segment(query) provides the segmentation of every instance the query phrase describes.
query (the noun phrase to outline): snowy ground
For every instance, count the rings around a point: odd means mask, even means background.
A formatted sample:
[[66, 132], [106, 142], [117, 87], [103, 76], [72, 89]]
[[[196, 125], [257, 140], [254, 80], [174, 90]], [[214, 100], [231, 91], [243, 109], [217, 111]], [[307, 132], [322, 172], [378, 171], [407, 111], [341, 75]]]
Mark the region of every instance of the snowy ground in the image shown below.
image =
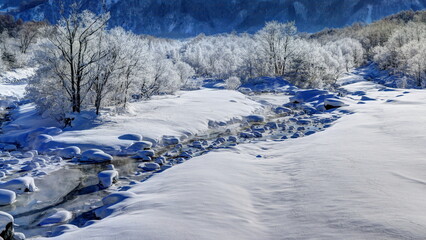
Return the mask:
[[[319, 105], [313, 102], [289, 115], [274, 114], [279, 107], [291, 100], [291, 95], [298, 91], [281, 80], [273, 83], [281, 90], [277, 92], [262, 83], [252, 86], [263, 93], [247, 96], [235, 91], [212, 89], [180, 92], [173, 96], [159, 96], [147, 102], [130, 104], [130, 114], [103, 117], [92, 121], [92, 115], [86, 115], [85, 124], [59, 132], [54, 129], [42, 130], [56, 132], [45, 146], [53, 148], [74, 145], [84, 148], [101, 148], [115, 154], [133, 141], [117, 139], [122, 134], [138, 134], [157, 145], [165, 134], [183, 139], [205, 140], [206, 146], [191, 147], [195, 142], [184, 143], [183, 148], [198, 151], [191, 153], [196, 157], [186, 161], [182, 158], [171, 159], [184, 164], [162, 164], [168, 170], [149, 175], [145, 170], [137, 169], [140, 163], [130, 158], [120, 158], [114, 162], [121, 176], [118, 183], [106, 190], [99, 189], [97, 173], [107, 169], [106, 164], [84, 165], [66, 162], [54, 155], [31, 156], [30, 152], [18, 151], [2, 155], [0, 170], [5, 176], [2, 182], [18, 176], [33, 176], [39, 191], [17, 195], [17, 203], [0, 209], [13, 214], [20, 225], [17, 230], [25, 231], [31, 236], [45, 236], [47, 231], [53, 230], [52, 236], [62, 234], [56, 239], [170, 239], [423, 239], [426, 234], [425, 170], [426, 116], [426, 96], [422, 90], [407, 90], [391, 89], [375, 83], [366, 81], [371, 75], [368, 68], [363, 68], [338, 80], [348, 94], [342, 103], [351, 104], [340, 111], [325, 111], [312, 115], [303, 113]], [[21, 102], [20, 106], [12, 111], [11, 123], [3, 127], [2, 141], [18, 141], [23, 146], [31, 147], [40, 127], [57, 126], [55, 122], [37, 116], [33, 105]], [[22, 72], [14, 72], [0, 79], [0, 97], [2, 109], [23, 97], [26, 78], [30, 77], [33, 69]], [[267, 120], [278, 123], [278, 129], [267, 128], [262, 138], [221, 142], [217, 137], [246, 132], [254, 133], [266, 123], [249, 126], [242, 118], [253, 113], [266, 114]], [[83, 223], [87, 226], [81, 228], [71, 225], [40, 227], [39, 223], [52, 223], [58, 225], [72, 220], [72, 224]], [[293, 133], [307, 134], [312, 130], [317, 133], [309, 136], [292, 138]], [[220, 129], [235, 128], [230, 133], [212, 134]], [[34, 166], [33, 170], [20, 171], [21, 167]], [[303, 121], [320, 121], [313, 124], [305, 125]], [[104, 219], [94, 221], [93, 214]], [[166, 148], [169, 154], [175, 149]], [[111, 193], [109, 197], [99, 200]]]
[[[133, 141], [121, 140], [118, 137], [124, 134], [137, 134], [142, 135], [144, 140], [150, 141], [155, 144], [160, 142], [163, 136], [174, 136], [184, 139], [199, 133], [203, 133], [207, 131], [212, 123], [219, 122], [227, 123], [240, 120], [245, 116], [263, 109], [260, 104], [235, 91], [204, 89], [205, 90], [180, 92], [172, 96], [160, 96], [146, 102], [138, 102], [130, 104], [130, 113], [112, 116], [106, 116], [99, 120], [93, 120], [93, 115], [88, 114], [82, 115], [87, 117], [86, 122], [78, 127], [64, 129], [63, 133], [53, 136], [53, 141], [47, 144], [44, 148], [75, 145], [84, 149], [99, 148], [112, 153], [130, 145]], [[51, 126], [60, 127], [57, 123], [41, 118], [37, 113], [33, 104], [25, 104], [12, 112], [13, 124], [18, 126], [0, 137], [3, 141], [13, 143], [19, 138], [21, 146], [29, 141], [21, 136], [37, 128]]]
[[[356, 102], [347, 108], [355, 113], [342, 118], [331, 128], [311, 136], [279, 142], [261, 142], [242, 144], [233, 148], [218, 150], [196, 158], [155, 176], [148, 181], [137, 184], [130, 189], [135, 195], [111, 207], [112, 215], [90, 226], [61, 235], [58, 239], [141, 239], [240, 239], [423, 239], [426, 234], [426, 193], [425, 189], [426, 179], [425, 145], [426, 141], [426, 96], [422, 90], [383, 90], [382, 86], [369, 82], [357, 80], [356, 83], [345, 85], [346, 90], [358, 94], [349, 96]], [[356, 104], [364, 93], [368, 97]], [[344, 81], [351, 81], [352, 76]]]

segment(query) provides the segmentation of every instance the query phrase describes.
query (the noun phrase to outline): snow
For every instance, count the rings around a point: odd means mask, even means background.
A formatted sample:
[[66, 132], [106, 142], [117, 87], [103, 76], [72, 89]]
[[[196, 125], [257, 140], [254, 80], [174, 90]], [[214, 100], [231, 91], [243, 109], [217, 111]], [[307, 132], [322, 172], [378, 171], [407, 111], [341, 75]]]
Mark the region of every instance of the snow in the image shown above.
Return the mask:
[[154, 162], [146, 162], [148, 163], [143, 163], [138, 166], [140, 168], [141, 168], [146, 171], [155, 171], [159, 169], [160, 169], [160, 165]]
[[[128, 239], [225, 239], [423, 239], [426, 234], [426, 216], [423, 211], [426, 207], [425, 177], [426, 135], [426, 96], [422, 90], [413, 90], [405, 94], [402, 90], [380, 91], [383, 87], [372, 82], [358, 81], [344, 86], [349, 92], [365, 91], [368, 97], [376, 99], [361, 105], [352, 103], [344, 108], [354, 113], [337, 120], [336, 124], [324, 131], [305, 137], [277, 142], [271, 141], [242, 144], [235, 147], [213, 151], [167, 170], [142, 183], [134, 185], [128, 192], [132, 197], [116, 199], [109, 203], [108, 207], [102, 209], [104, 219], [87, 227], [62, 235], [57, 239], [115, 239], [123, 237], [123, 230]], [[351, 95], [353, 99], [358, 100], [361, 96]]]
[[54, 237], [59, 236], [67, 232], [71, 232], [77, 229], [78, 229], [78, 227], [74, 225], [70, 224], [66, 224], [55, 227], [48, 235], [50, 237]]
[[250, 116], [246, 116], [245, 118], [247, 122], [253, 122], [258, 123], [263, 122], [265, 121], [265, 117], [260, 115], [248, 115]]
[[57, 225], [65, 223], [71, 219], [72, 217], [72, 213], [66, 210], [58, 210], [58, 211], [42, 220], [39, 224], [41, 226], [50, 226]]
[[30, 78], [35, 74], [35, 68], [20, 68], [22, 69], [17, 69], [12, 71], [8, 71], [1, 74], [0, 75], [0, 95], [11, 97], [21, 98], [23, 97], [25, 93], [26, 81]]
[[118, 175], [119, 177], [118, 171], [117, 171], [113, 169], [109, 170], [106, 170], [99, 173], [98, 176], [99, 181], [100, 185], [104, 188], [108, 188], [114, 184], [114, 182], [118, 181]]
[[147, 141], [141, 141], [139, 142], [135, 142], [127, 148], [125, 149], [124, 153], [131, 155], [131, 154], [135, 154], [139, 151], [151, 148], [152, 147], [152, 143]]
[[155, 154], [156, 153], [152, 150], [145, 150], [141, 151], [138, 151], [136, 155], [135, 154], [134, 158], [139, 159], [143, 161], [151, 161], [151, 159]]
[[12, 223], [14, 223], [14, 219], [13, 216], [5, 212], [1, 211], [0, 212], [0, 230], [1, 230], [0, 232], [4, 231], [6, 228], [7, 224]]
[[125, 134], [123, 135], [118, 137], [119, 139], [124, 140], [139, 141], [140, 141], [144, 138], [139, 134]]
[[324, 100], [324, 106], [327, 108], [337, 108], [345, 106], [348, 106], [345, 102], [338, 99], [333, 98], [329, 98]]
[[0, 206], [9, 205], [15, 202], [16, 200], [16, 193], [13, 191], [8, 190], [4, 189], [0, 189]]
[[[82, 149], [98, 148], [112, 154], [117, 154], [132, 144], [133, 141], [120, 139], [123, 135], [134, 134], [142, 136], [144, 141], [148, 141], [155, 145], [160, 143], [173, 144], [198, 133], [208, 131], [210, 122], [222, 121], [227, 122], [235, 120], [261, 109], [261, 105], [236, 91], [208, 89], [180, 92], [175, 95], [159, 96], [147, 101], [132, 103], [129, 108], [130, 113], [112, 116], [105, 116], [94, 121], [90, 115], [85, 119], [77, 118], [85, 123], [77, 128], [67, 128], [61, 133], [53, 134], [45, 129], [41, 131], [36, 131], [37, 128], [49, 126], [58, 127], [58, 123], [41, 117], [36, 113], [34, 104], [27, 104], [20, 106], [12, 112], [13, 124], [17, 125], [19, 129], [7, 131], [0, 137], [0, 141], [11, 143], [18, 143], [23, 146], [27, 146], [35, 141], [29, 136], [45, 135], [35, 145], [36, 149], [46, 150], [50, 148], [76, 146]], [[46, 136], [51, 136], [53, 140]]]
[[59, 150], [57, 154], [61, 157], [67, 159], [71, 159], [80, 155], [81, 151], [80, 148], [79, 148], [75, 146], [71, 146]]
[[85, 162], [103, 162], [112, 161], [113, 159], [113, 157], [99, 149], [91, 149], [84, 151], [81, 155], [80, 161]]
[[35, 186], [34, 179], [31, 177], [21, 177], [19, 178], [13, 179], [3, 183], [0, 183], [0, 188], [11, 190], [19, 194], [21, 193], [28, 192], [33, 192], [37, 190], [37, 187]]

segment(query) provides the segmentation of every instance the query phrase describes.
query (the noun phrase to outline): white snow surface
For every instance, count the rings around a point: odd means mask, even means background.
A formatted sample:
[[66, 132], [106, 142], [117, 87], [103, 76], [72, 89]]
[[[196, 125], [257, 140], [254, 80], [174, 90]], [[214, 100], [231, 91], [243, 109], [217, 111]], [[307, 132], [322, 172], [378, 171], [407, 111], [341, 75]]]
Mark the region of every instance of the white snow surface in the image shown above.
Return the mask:
[[[426, 147], [426, 94], [421, 90], [378, 91], [382, 87], [369, 82], [358, 81], [345, 87], [351, 91], [365, 91], [367, 96], [378, 100], [359, 104], [352, 104], [345, 108], [355, 112], [338, 120], [335, 125], [326, 130], [307, 137], [279, 142], [259, 142], [240, 145], [234, 148], [218, 150], [192, 159], [132, 187], [129, 191], [137, 195], [109, 207], [113, 213], [97, 223], [60, 236], [57, 239], [174, 239], [379, 239], [423, 239], [426, 235], [426, 159]], [[176, 114], [185, 119], [189, 125], [204, 126], [205, 120], [180, 111]], [[165, 109], [163, 117], [165, 121], [177, 121], [173, 117], [167, 118], [170, 106], [165, 107], [163, 101], [156, 103]], [[213, 114], [205, 109], [200, 116]], [[181, 109], [197, 103], [187, 102]], [[179, 102], [187, 98], [183, 94]], [[352, 96], [356, 102], [360, 96]], [[141, 135], [149, 136], [149, 130]], [[252, 110], [254, 106], [246, 106]], [[177, 134], [182, 130], [178, 127]]]
[[[158, 96], [148, 101], [138, 102], [130, 104], [130, 113], [112, 116], [103, 116], [100, 123], [86, 124], [82, 127], [76, 128], [67, 128], [42, 147], [43, 149], [50, 148], [72, 146], [77, 146], [83, 149], [99, 148], [110, 153], [114, 153], [131, 145], [133, 141], [118, 138], [124, 134], [138, 134], [143, 136], [143, 140], [151, 141], [155, 144], [160, 142], [164, 135], [184, 138], [194, 134], [207, 131], [209, 127], [209, 121], [229, 121], [233, 119], [240, 119], [262, 108], [260, 104], [250, 99], [237, 91], [202, 89], [204, 90], [178, 92], [176, 95]], [[13, 123], [18, 125], [19, 129], [14, 129], [5, 133], [0, 140], [8, 142], [14, 142], [18, 139], [23, 146], [28, 145], [28, 140], [24, 137], [34, 129], [53, 125], [57, 127], [54, 122], [42, 118], [36, 113], [34, 104], [27, 104], [19, 107], [13, 114]]]

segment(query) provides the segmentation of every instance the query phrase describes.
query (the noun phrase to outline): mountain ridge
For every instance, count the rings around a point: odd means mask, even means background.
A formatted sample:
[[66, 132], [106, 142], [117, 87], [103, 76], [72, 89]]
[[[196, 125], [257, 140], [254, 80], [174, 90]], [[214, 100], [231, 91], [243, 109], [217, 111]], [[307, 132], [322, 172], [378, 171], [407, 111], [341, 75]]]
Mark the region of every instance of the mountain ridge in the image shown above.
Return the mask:
[[[266, 21], [276, 20], [284, 22], [289, 21], [295, 21], [300, 31], [315, 32], [327, 28], [334, 28], [346, 26], [358, 22], [368, 23], [403, 10], [417, 10], [424, 9], [426, 5], [426, 0], [408, 0], [404, 1], [394, 0], [325, 0], [321, 1], [303, 0], [218, 0], [214, 1], [194, 0], [106, 0], [102, 1], [92, 0], [82, 0], [82, 8], [99, 13], [106, 5], [111, 14], [110, 27], [120, 26], [139, 34], [147, 34], [165, 37], [190, 37], [201, 33], [214, 34], [234, 31], [253, 33], [262, 27]], [[0, 0], [1, 9], [2, 13], [8, 13], [24, 20], [47, 20], [54, 23], [59, 17], [59, 1], [45, 0]], [[74, 0], [64, 0], [65, 7]]]

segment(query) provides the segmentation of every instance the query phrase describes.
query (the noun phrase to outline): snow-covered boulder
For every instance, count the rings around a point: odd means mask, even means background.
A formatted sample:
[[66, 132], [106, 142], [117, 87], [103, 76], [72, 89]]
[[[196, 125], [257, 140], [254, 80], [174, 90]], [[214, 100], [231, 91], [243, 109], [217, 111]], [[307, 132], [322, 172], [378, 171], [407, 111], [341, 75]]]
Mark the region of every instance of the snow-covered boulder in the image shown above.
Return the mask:
[[139, 134], [126, 134], [119, 136], [118, 139], [123, 140], [139, 141], [140, 141], [144, 138]]
[[44, 227], [57, 225], [65, 223], [72, 219], [73, 214], [70, 212], [62, 209], [58, 211], [44, 219], [38, 224], [41, 226], [46, 226]]
[[43, 129], [43, 133], [49, 135], [54, 136], [58, 135], [62, 133], [62, 130], [60, 128], [54, 127], [47, 127]]
[[33, 143], [33, 147], [34, 149], [38, 149], [42, 150], [41, 147], [47, 143], [53, 140], [53, 137], [51, 135], [43, 134], [39, 134], [35, 139]]
[[162, 165], [166, 163], [166, 159], [165, 158], [161, 156], [162, 157], [158, 157], [154, 159], [154, 162], [160, 165]]
[[0, 188], [11, 190], [19, 194], [25, 192], [33, 192], [37, 190], [37, 188], [32, 177], [21, 177], [19, 178], [13, 179], [4, 183], [2, 183], [0, 184]]
[[91, 149], [83, 152], [81, 155], [80, 161], [85, 162], [103, 162], [112, 161], [113, 159], [113, 157], [99, 149]]
[[[305, 113], [309, 115], [312, 115], [318, 113], [318, 111], [323, 111], [321, 110], [308, 105], [303, 105], [302, 107], [303, 113]], [[321, 106], [323, 106], [322, 104]]]
[[133, 144], [126, 148], [124, 152], [127, 154], [132, 155], [130, 154], [135, 154], [139, 151], [149, 149], [152, 147], [152, 143], [147, 141], [137, 141], [139, 142], [134, 142]]
[[14, 225], [14, 220], [13, 216], [5, 212], [0, 211], [0, 237], [7, 240], [12, 238], [14, 234], [13, 223]]
[[155, 152], [152, 150], [144, 150], [142, 151], [138, 151], [136, 155], [134, 157], [135, 159], [139, 159], [143, 161], [151, 161], [152, 159], [153, 156], [154, 158]]
[[278, 129], [278, 124], [275, 122], [267, 122], [269, 123], [265, 124], [265, 127], [269, 129], [275, 129], [273, 130]]
[[316, 132], [312, 130], [308, 131], [304, 134], [307, 136], [315, 134]]
[[72, 146], [68, 147], [61, 149], [57, 152], [57, 155], [65, 159], [71, 159], [80, 155], [81, 153], [81, 151], [79, 147], [75, 146]]
[[295, 103], [305, 103], [309, 102], [316, 101], [322, 96], [330, 94], [327, 92], [329, 91], [314, 89], [310, 90], [304, 90], [296, 92], [294, 96], [290, 97], [290, 102]]
[[262, 133], [264, 133], [266, 131], [264, 127], [259, 125], [253, 125], [251, 128], [253, 132], [256, 131]]
[[277, 114], [292, 114], [293, 112], [293, 110], [289, 108], [285, 107], [278, 107], [274, 109], [274, 112]]
[[263, 122], [265, 121], [265, 117], [260, 115], [248, 115], [250, 116], [246, 116], [245, 119], [247, 122], [252, 123], [258, 123]]
[[179, 138], [178, 138], [174, 136], [163, 136], [162, 141], [164, 143], [162, 144], [166, 146], [179, 144], [180, 142]]
[[5, 189], [0, 189], [0, 206], [9, 205], [15, 202], [16, 200], [16, 193], [13, 191]]
[[140, 168], [144, 170], [145, 171], [155, 171], [159, 169], [160, 169], [160, 165], [156, 163], [152, 162], [146, 162], [148, 163], [143, 163], [138, 166]]
[[71, 224], [64, 224], [59, 226], [58, 226], [54, 228], [51, 232], [48, 232], [47, 236], [50, 237], [56, 237], [68, 232], [70, 232], [80, 229], [76, 226]]
[[311, 125], [312, 123], [312, 121], [308, 119], [300, 119], [296, 121], [296, 124], [301, 125]]
[[98, 176], [100, 186], [104, 188], [108, 188], [118, 181], [119, 174], [117, 173], [119, 172], [114, 169], [110, 169], [112, 170], [106, 170], [99, 173]]
[[32, 170], [40, 168], [40, 164], [38, 162], [34, 162], [30, 161], [31, 162], [28, 162], [25, 166], [21, 167], [21, 171], [32, 171]]
[[196, 141], [192, 142], [190, 146], [195, 148], [202, 149], [204, 148], [202, 142], [200, 141]]
[[348, 105], [342, 101], [338, 99], [333, 98], [329, 98], [324, 100], [324, 106], [327, 110], [337, 108], [343, 107]]
[[107, 196], [102, 199], [102, 202], [104, 206], [110, 206], [129, 198], [133, 198], [137, 196], [135, 193], [126, 191], [123, 191], [119, 192], [113, 193]]
[[25, 234], [20, 232], [15, 232], [13, 236], [13, 240], [25, 240], [26, 238]]
[[294, 133], [291, 137], [292, 138], [297, 138], [305, 136], [302, 134], [304, 133], [299, 132]]
[[181, 152], [179, 155], [179, 157], [187, 159], [189, 159], [193, 157], [192, 154], [192, 150], [191, 152], [189, 151], [183, 151], [185, 152]]
[[237, 142], [237, 137], [235, 136], [229, 136], [228, 139], [229, 142]]
[[253, 133], [249, 132], [241, 132], [240, 134], [240, 138], [254, 138], [255, 136]]
[[113, 213], [113, 210], [109, 208], [111, 206], [118, 203], [131, 198], [135, 198], [137, 195], [134, 193], [126, 191], [121, 191], [119, 192], [113, 193], [107, 196], [102, 199], [103, 206], [95, 210], [95, 215], [99, 218], [104, 218], [108, 216], [112, 213]]
[[253, 133], [255, 137], [255, 138], [259, 138], [263, 137], [263, 134], [261, 132], [257, 131], [253, 131]]
[[31, 151], [29, 151], [22, 154], [23, 159], [24, 158], [33, 158], [34, 157], [34, 153]]

